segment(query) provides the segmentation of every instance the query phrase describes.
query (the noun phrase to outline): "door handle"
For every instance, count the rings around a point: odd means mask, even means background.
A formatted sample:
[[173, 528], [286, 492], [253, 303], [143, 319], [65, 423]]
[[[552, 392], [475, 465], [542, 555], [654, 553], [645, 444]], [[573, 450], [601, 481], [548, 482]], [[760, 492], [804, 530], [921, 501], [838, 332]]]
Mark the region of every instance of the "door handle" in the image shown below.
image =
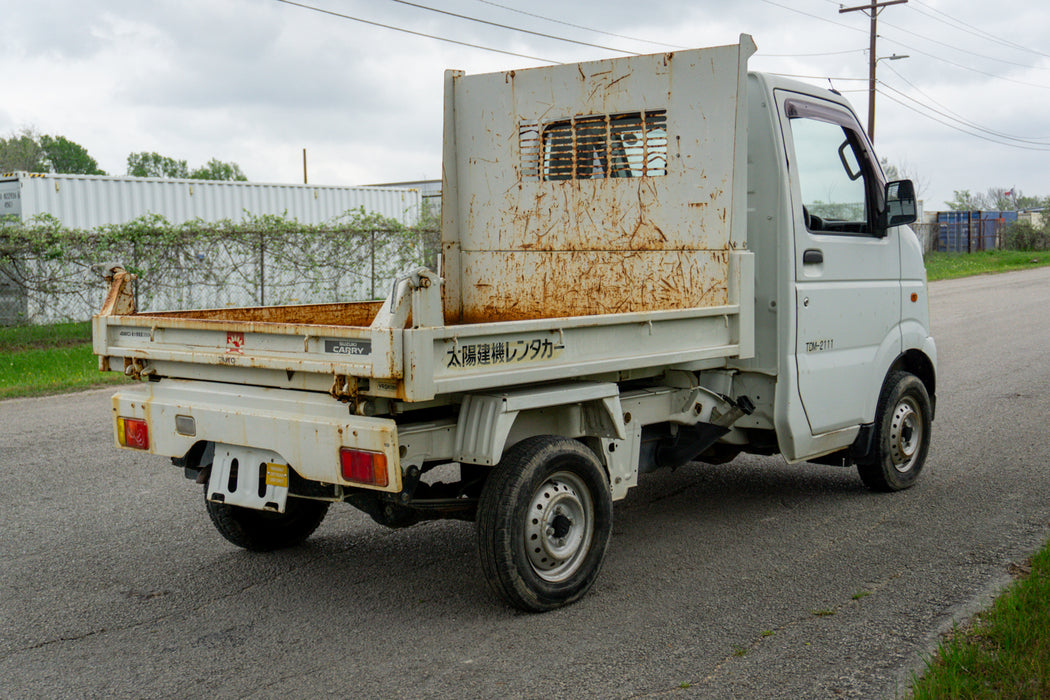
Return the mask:
[[823, 254], [821, 250], [817, 249], [806, 249], [803, 254], [803, 263], [807, 265], [812, 264], [818, 264], [823, 263]]

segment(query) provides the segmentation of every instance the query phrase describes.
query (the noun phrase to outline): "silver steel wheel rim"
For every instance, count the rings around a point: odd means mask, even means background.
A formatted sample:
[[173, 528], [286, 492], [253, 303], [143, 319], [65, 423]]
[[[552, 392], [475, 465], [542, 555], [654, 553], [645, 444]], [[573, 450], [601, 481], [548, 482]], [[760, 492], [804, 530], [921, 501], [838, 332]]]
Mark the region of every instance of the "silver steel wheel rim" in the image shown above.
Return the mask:
[[524, 536], [527, 558], [534, 572], [543, 580], [553, 583], [564, 581], [573, 575], [581, 566], [589, 550], [593, 538], [594, 518], [594, 509], [592, 497], [585, 483], [575, 474], [568, 472], [557, 472], [546, 479], [534, 493], [528, 509]]
[[890, 433], [890, 449], [892, 464], [898, 472], [905, 473], [911, 470], [914, 466], [918, 457], [923, 437], [923, 428], [920, 411], [916, 403], [911, 398], [905, 398], [896, 406], [891, 420]]

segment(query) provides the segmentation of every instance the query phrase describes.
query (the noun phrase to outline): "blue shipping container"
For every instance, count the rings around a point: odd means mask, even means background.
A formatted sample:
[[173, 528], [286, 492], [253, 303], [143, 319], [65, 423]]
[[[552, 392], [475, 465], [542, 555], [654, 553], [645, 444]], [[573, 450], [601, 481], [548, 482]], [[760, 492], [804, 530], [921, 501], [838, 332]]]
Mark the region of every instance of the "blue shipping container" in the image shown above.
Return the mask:
[[1002, 232], [1008, 225], [1017, 221], [1017, 211], [950, 211], [937, 213], [937, 239], [936, 250], [942, 252], [974, 252], [984, 250], [993, 250], [1000, 247]]

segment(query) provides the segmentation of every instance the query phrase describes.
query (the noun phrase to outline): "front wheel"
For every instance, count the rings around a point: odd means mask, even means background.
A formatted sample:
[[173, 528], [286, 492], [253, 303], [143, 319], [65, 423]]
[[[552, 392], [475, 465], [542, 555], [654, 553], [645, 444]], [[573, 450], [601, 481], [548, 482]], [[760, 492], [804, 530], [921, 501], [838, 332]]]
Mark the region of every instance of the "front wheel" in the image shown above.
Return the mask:
[[880, 396], [876, 417], [873, 454], [868, 461], [858, 464], [858, 471], [862, 480], [869, 488], [879, 491], [898, 491], [911, 487], [917, 480], [923, 467], [930, 444], [932, 407], [925, 385], [916, 376], [899, 370], [888, 377]]
[[508, 450], [485, 484], [478, 504], [477, 523], [480, 561], [487, 580], [496, 593], [513, 606], [532, 612], [546, 611], [574, 602], [588, 591], [599, 573], [612, 530], [612, 500], [604, 470], [593, 452], [578, 441], [554, 436], [538, 436], [518, 443]]
[[251, 551], [271, 551], [294, 546], [303, 542], [319, 527], [329, 508], [329, 502], [298, 498], [288, 498], [284, 513], [256, 510], [206, 500], [207, 511], [215, 527], [223, 537], [235, 545]]

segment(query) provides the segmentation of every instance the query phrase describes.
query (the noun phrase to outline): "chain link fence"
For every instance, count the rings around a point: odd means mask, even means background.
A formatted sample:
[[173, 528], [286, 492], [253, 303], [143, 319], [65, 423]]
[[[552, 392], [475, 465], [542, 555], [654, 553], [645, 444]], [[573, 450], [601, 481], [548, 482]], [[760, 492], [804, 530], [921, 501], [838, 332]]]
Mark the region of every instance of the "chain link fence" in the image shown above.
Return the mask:
[[383, 298], [397, 273], [422, 264], [434, 265], [440, 235], [435, 226], [407, 227], [388, 220], [364, 215], [346, 225], [302, 227], [276, 218], [242, 224], [168, 226], [158, 222], [144, 222], [94, 231], [69, 231], [57, 226], [5, 227], [0, 230], [0, 325], [44, 324], [88, 320], [99, 308], [107, 287], [98, 272], [116, 263], [139, 275], [136, 308], [146, 311], [333, 302]]
[[922, 245], [924, 254], [928, 253], [935, 249], [936, 242], [937, 224], [933, 223], [912, 223], [911, 227]]

